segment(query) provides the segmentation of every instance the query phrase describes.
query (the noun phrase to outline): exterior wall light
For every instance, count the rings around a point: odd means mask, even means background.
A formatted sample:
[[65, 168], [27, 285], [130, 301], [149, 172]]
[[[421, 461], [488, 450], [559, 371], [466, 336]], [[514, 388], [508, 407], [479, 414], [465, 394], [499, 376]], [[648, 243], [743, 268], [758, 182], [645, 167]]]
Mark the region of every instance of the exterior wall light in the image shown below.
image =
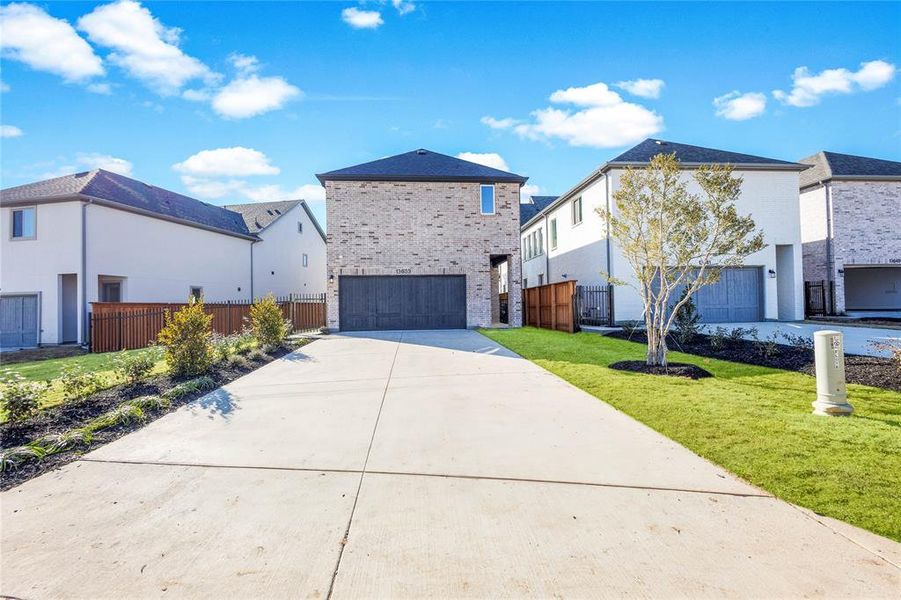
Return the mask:
[[776, 276], [776, 271], [772, 269], [769, 269], [768, 272], [769, 277], [771, 278], [775, 278]]

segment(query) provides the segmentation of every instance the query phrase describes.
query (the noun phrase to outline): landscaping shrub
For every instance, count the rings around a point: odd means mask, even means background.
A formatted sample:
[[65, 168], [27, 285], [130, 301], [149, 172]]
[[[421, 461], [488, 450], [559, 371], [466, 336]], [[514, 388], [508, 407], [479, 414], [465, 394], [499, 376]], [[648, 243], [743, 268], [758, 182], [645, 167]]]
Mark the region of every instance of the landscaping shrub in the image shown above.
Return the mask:
[[145, 416], [143, 410], [138, 406], [125, 402], [113, 409], [97, 417], [88, 423], [84, 428], [86, 432], [90, 433], [115, 426], [121, 424], [144, 420]]
[[735, 327], [728, 333], [730, 343], [737, 346], [746, 336], [756, 340], [758, 333], [758, 329], [754, 327], [749, 328]]
[[86, 370], [78, 365], [68, 365], [62, 368], [60, 377], [58, 379], [62, 389], [63, 398], [67, 401], [81, 400], [89, 396], [102, 388], [104, 383], [102, 377], [98, 374], [94, 372]]
[[0, 452], [0, 472], [4, 472], [16, 468], [24, 462], [35, 459], [39, 459], [46, 455], [46, 451], [43, 448], [31, 445], [26, 445], [5, 449]]
[[213, 364], [214, 354], [211, 341], [212, 335], [212, 316], [205, 313], [202, 299], [187, 305], [173, 314], [167, 312], [165, 316], [165, 326], [159, 335], [159, 341], [165, 348], [165, 357], [171, 373], [176, 376], [185, 375], [197, 375], [207, 372]]
[[712, 349], [716, 350], [720, 350], [724, 348], [727, 342], [728, 330], [721, 326], [717, 326], [710, 335], [709, 341]]
[[634, 334], [638, 332], [644, 327], [644, 323], [642, 321], [634, 320], [628, 320], [620, 322], [620, 325], [625, 333], [631, 338]]
[[91, 432], [81, 429], [74, 429], [61, 433], [53, 434], [49, 434], [34, 441], [30, 446], [40, 448], [44, 452], [39, 458], [60, 452], [81, 444], [89, 443], [92, 438]]
[[235, 354], [228, 357], [225, 363], [229, 368], [247, 368], [251, 366], [250, 361], [246, 357], [239, 355]]
[[202, 376], [176, 385], [162, 394], [163, 398], [170, 400], [175, 400], [192, 393], [200, 391], [205, 391], [213, 389], [217, 386], [216, 382], [211, 378], [207, 376]]
[[134, 406], [143, 411], [152, 410], [159, 410], [167, 408], [172, 404], [169, 399], [163, 396], [145, 395], [128, 401], [127, 404]]
[[761, 356], [768, 359], [777, 356], [779, 353], [779, 344], [778, 342], [780, 335], [779, 333], [774, 331], [771, 335], [763, 339], [759, 338], [757, 329], [753, 327], [751, 335], [755, 348]]
[[874, 349], [881, 352], [888, 352], [891, 356], [899, 370], [901, 370], [901, 342], [893, 340], [874, 340], [869, 342], [869, 346]]
[[247, 353], [246, 358], [251, 361], [261, 361], [265, 360], [269, 357], [262, 349], [256, 348]]
[[[687, 301], [680, 307], [674, 319], [675, 334], [678, 341], [683, 344], [687, 344], [694, 340], [700, 329], [699, 323], [701, 318], [692, 297], [689, 297]], [[679, 300], [681, 302], [686, 296], [687, 290], [684, 290]]]
[[128, 384], [134, 385], [147, 377], [153, 369], [159, 357], [159, 352], [155, 346], [145, 351], [139, 352], [131, 352], [123, 351], [118, 354], [114, 361], [116, 367], [116, 371], [123, 377]]
[[281, 310], [277, 304], [273, 295], [269, 294], [252, 305], [250, 311], [250, 324], [253, 335], [258, 344], [263, 347], [269, 346], [276, 347], [281, 346], [291, 331], [291, 324], [283, 316]]
[[814, 347], [813, 337], [809, 335], [800, 334], [784, 333], [781, 335], [788, 345], [796, 349], [807, 352], [811, 356], [813, 355]]
[[2, 389], [2, 406], [5, 411], [10, 422], [20, 422], [30, 417], [39, 409], [41, 395], [46, 391], [48, 384], [44, 382], [27, 381], [19, 372], [7, 371], [0, 380], [0, 389]]

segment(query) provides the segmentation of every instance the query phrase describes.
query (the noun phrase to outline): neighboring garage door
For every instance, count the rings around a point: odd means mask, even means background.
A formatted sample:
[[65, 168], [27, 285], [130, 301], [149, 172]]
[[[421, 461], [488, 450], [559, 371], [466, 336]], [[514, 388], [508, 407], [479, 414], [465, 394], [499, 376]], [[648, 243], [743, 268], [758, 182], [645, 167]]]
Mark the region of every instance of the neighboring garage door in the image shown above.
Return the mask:
[[901, 310], [901, 266], [871, 267], [850, 267], [846, 265], [844, 271], [845, 304], [846, 310]]
[[761, 270], [757, 267], [724, 268], [717, 283], [701, 287], [695, 295], [695, 302], [702, 321], [707, 323], [756, 321], [762, 318]]
[[38, 343], [38, 295], [9, 295], [0, 297], [0, 347], [6, 349], [35, 347]]
[[339, 309], [340, 329], [344, 331], [466, 328], [466, 276], [425, 275], [421, 276], [340, 276], [339, 281]]

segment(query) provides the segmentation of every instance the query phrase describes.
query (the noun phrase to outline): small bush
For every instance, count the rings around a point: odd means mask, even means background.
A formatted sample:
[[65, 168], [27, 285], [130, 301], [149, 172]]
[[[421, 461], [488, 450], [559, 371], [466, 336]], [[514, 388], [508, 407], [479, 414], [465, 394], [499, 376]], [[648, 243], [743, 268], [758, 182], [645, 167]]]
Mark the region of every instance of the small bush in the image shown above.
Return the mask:
[[814, 344], [812, 336], [801, 334], [783, 333], [782, 338], [786, 341], [787, 345], [791, 346], [796, 349], [803, 351], [811, 355], [813, 354]]
[[291, 332], [291, 324], [284, 319], [281, 310], [277, 304], [273, 295], [269, 294], [252, 305], [250, 312], [250, 325], [253, 336], [260, 346], [280, 346]]
[[709, 339], [711, 348], [715, 350], [720, 350], [724, 348], [727, 342], [728, 336], [728, 330], [721, 326], [717, 326], [710, 335]]
[[756, 339], [758, 334], [758, 329], [753, 327], [749, 328], [736, 327], [729, 331], [729, 342], [733, 345], [738, 345], [746, 336], [752, 339]]
[[644, 329], [644, 322], [636, 320], [627, 320], [620, 322], [620, 325], [624, 331], [630, 338], [636, 333]]
[[19, 372], [6, 371], [0, 380], [0, 388], [2, 395], [0, 400], [10, 422], [20, 422], [32, 416], [39, 409], [41, 397], [48, 387], [48, 383], [42, 382], [27, 381]]
[[128, 401], [127, 403], [136, 407], [143, 411], [154, 410], [161, 410], [169, 407], [171, 403], [169, 399], [162, 396], [146, 395]]
[[869, 346], [875, 350], [881, 352], [888, 352], [895, 362], [898, 369], [901, 370], [901, 341], [893, 340], [873, 340], [869, 342]]
[[760, 355], [765, 358], [772, 358], [776, 356], [780, 353], [778, 341], [780, 336], [779, 332], [774, 332], [769, 336], [763, 339], [759, 338], [757, 329], [755, 327], [752, 331], [751, 335], [755, 348]]
[[205, 391], [213, 389], [217, 386], [216, 382], [211, 378], [207, 376], [203, 376], [179, 384], [170, 389], [162, 394], [162, 397], [168, 400], [176, 400], [189, 394], [200, 391]]
[[62, 433], [54, 434], [49, 434], [34, 441], [31, 446], [41, 448], [44, 452], [44, 456], [55, 454], [69, 449], [75, 446], [91, 442], [92, 436], [89, 431], [81, 429], [74, 429]]
[[23, 463], [31, 460], [40, 459], [46, 455], [46, 451], [39, 446], [27, 445], [3, 449], [0, 453], [0, 472], [5, 472], [16, 468]]
[[250, 351], [246, 356], [247, 359], [251, 361], [263, 361], [268, 359], [268, 355], [261, 349], [257, 348]]
[[213, 364], [214, 354], [211, 341], [212, 335], [212, 315], [205, 314], [203, 300], [198, 300], [171, 314], [167, 312], [165, 316], [165, 326], [159, 335], [159, 341], [165, 348], [165, 357], [171, 373], [176, 376], [185, 375], [197, 375], [207, 372]]
[[60, 377], [57, 380], [62, 388], [63, 396], [66, 401], [82, 400], [104, 387], [103, 378], [98, 374], [91, 371], [87, 371], [79, 365], [68, 365], [62, 368]]
[[122, 424], [143, 421], [145, 417], [143, 410], [136, 405], [125, 402], [113, 409], [97, 417], [88, 423], [83, 429], [89, 433], [116, 426]]
[[[674, 319], [675, 336], [678, 341], [683, 344], [687, 344], [694, 340], [700, 329], [699, 323], [701, 318], [694, 303], [693, 298], [689, 297], [685, 304], [680, 307]], [[683, 291], [679, 301], [686, 297], [687, 288]]]
[[157, 348], [153, 347], [147, 350], [139, 352], [131, 352], [123, 351], [118, 354], [115, 359], [116, 371], [129, 385], [134, 385], [147, 377], [151, 372], [160, 356], [160, 352]]
[[235, 355], [229, 356], [225, 363], [228, 368], [247, 368], [251, 366], [250, 361], [245, 357], [237, 354]]

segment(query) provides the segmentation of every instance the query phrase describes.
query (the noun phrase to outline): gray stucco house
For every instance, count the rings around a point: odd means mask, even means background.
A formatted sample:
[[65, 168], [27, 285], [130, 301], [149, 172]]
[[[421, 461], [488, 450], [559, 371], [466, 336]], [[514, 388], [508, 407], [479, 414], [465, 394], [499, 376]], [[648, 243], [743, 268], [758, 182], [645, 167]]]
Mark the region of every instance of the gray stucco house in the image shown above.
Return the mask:
[[520, 188], [528, 178], [420, 148], [414, 151], [317, 175], [326, 191], [327, 219], [327, 319], [329, 330], [375, 330], [440, 329], [492, 326], [500, 321], [499, 292], [501, 272], [505, 275], [509, 302], [508, 323], [512, 326], [521, 326], [519, 225], [520, 221]]
[[804, 277], [806, 281], [825, 281], [834, 283], [834, 312], [877, 311], [901, 312], [901, 162], [856, 156], [824, 151], [798, 161], [812, 166], [800, 174], [800, 200]]

